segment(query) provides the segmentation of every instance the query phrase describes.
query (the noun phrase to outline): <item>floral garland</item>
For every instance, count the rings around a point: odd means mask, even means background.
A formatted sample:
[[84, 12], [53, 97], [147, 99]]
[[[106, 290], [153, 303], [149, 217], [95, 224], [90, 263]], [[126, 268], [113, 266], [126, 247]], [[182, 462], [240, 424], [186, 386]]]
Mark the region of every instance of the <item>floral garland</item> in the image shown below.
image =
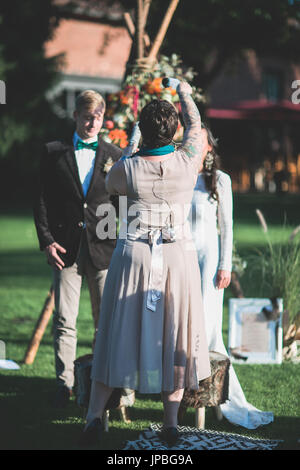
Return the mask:
[[[133, 124], [135, 123], [142, 108], [154, 98], [167, 100], [175, 105], [178, 111], [181, 112], [179, 98], [175, 90], [171, 88], [163, 88], [162, 83], [163, 76], [175, 77], [181, 80], [185, 80], [191, 83], [197, 73], [191, 68], [183, 68], [181, 58], [173, 53], [171, 57], [161, 56], [159, 61], [152, 71], [141, 71], [138, 67], [134, 67], [131, 74], [127, 76], [122, 88], [118, 93], [108, 95], [107, 100], [106, 120], [101, 131], [101, 135], [105, 141], [115, 144], [121, 148], [125, 148], [128, 144], [128, 137], [131, 132]], [[193, 86], [193, 97], [196, 102], [204, 102], [204, 97], [201, 90]], [[179, 142], [182, 138], [183, 130], [180, 121], [178, 127], [174, 140]]]

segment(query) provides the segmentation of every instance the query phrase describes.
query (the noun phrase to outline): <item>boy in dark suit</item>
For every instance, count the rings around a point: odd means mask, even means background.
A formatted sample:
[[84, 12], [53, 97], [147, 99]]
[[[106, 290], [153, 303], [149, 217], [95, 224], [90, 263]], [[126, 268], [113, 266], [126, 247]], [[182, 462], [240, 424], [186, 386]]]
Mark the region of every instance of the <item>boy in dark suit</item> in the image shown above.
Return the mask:
[[102, 293], [111, 256], [115, 246], [116, 239], [99, 237], [96, 231], [99, 223], [108, 214], [98, 209], [101, 204], [115, 215], [115, 209], [105, 188], [105, 177], [109, 166], [120, 158], [122, 153], [119, 148], [102, 140], [99, 135], [103, 122], [106, 103], [100, 94], [92, 90], [86, 90], [77, 97], [74, 115], [76, 127], [72, 143], [56, 142], [47, 143], [42, 157], [39, 189], [34, 206], [34, 217], [41, 250], [45, 251], [48, 262], [53, 268], [53, 283], [55, 294], [55, 311], [53, 323], [55, 359], [57, 383], [58, 387], [55, 399], [55, 406], [65, 406], [70, 398], [74, 381], [74, 361], [76, 357], [77, 332], [76, 328], [82, 280], [86, 276], [90, 294], [95, 330], [97, 326]]

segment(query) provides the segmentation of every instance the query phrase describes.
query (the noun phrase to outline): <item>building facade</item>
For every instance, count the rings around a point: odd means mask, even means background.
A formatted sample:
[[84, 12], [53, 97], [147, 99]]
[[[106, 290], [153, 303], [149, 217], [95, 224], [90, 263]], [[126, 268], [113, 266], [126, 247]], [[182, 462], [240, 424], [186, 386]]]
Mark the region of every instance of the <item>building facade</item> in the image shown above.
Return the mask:
[[47, 57], [62, 55], [63, 57], [59, 80], [56, 86], [48, 93], [48, 97], [51, 102], [56, 113], [62, 117], [72, 117], [74, 109], [76, 96], [85, 89], [93, 89], [101, 93], [104, 97], [109, 93], [113, 93], [119, 91], [122, 81], [131, 46], [131, 39], [123, 23], [123, 11], [118, 2], [89, 2], [78, 1], [74, 3], [77, 7], [70, 9], [66, 7], [71, 3], [67, 0], [55, 0], [60, 9], [63, 16], [53, 38], [45, 44], [45, 53]]
[[208, 106], [206, 115], [215, 135], [219, 138], [220, 146], [220, 153], [224, 167], [232, 176], [234, 190], [243, 192], [251, 190], [274, 192], [298, 192], [300, 187], [300, 65], [294, 64], [287, 61], [269, 58], [258, 58], [254, 51], [249, 50], [245, 53], [244, 58], [223, 71], [211, 85], [208, 91]]

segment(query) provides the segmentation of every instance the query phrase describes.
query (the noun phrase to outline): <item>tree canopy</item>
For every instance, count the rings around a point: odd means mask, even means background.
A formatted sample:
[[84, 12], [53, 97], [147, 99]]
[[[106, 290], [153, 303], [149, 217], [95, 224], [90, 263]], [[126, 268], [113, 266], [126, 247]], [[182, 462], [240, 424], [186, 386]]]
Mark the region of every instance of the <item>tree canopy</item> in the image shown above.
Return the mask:
[[4, 81], [6, 86], [6, 104], [0, 106], [0, 125], [1, 129], [0, 138], [1, 189], [7, 191], [11, 185], [9, 175], [13, 175], [18, 187], [18, 178], [31, 179], [32, 171], [37, 161], [38, 146], [44, 141], [54, 137], [54, 133], [61, 129], [61, 124], [52, 111], [45, 94], [56, 83], [58, 66], [63, 57], [45, 58], [44, 43], [51, 38], [59, 21], [59, 12], [51, 0], [24, 0], [20, 1], [11, 0], [0, 3], [0, 79]]

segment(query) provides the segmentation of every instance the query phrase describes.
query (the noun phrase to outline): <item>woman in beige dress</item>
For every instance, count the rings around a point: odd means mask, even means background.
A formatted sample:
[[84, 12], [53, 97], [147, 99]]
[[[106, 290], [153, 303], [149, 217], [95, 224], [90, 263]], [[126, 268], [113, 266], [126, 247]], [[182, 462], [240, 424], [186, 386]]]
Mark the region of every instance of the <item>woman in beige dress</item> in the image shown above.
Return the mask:
[[121, 227], [116, 247], [112, 257], [103, 294], [92, 368], [92, 386], [86, 426], [82, 438], [82, 445], [90, 445], [100, 441], [101, 435], [101, 419], [106, 404], [114, 388], [128, 388], [144, 393], [162, 393], [164, 410], [162, 438], [172, 446], [178, 438], [177, 415], [184, 389], [198, 389], [199, 381], [210, 375], [210, 365], [203, 318], [200, 271], [188, 219], [193, 192], [199, 169], [201, 153], [201, 119], [197, 108], [191, 96], [191, 86], [185, 82], [180, 82], [176, 88], [181, 101], [185, 130], [182, 145], [175, 150], [172, 141], [178, 122], [178, 116], [174, 106], [166, 101], [153, 100], [141, 111], [139, 123], [143, 144], [139, 152], [116, 163], [107, 175], [106, 186], [109, 193], [120, 196], [120, 207], [127, 205], [125, 230]]

